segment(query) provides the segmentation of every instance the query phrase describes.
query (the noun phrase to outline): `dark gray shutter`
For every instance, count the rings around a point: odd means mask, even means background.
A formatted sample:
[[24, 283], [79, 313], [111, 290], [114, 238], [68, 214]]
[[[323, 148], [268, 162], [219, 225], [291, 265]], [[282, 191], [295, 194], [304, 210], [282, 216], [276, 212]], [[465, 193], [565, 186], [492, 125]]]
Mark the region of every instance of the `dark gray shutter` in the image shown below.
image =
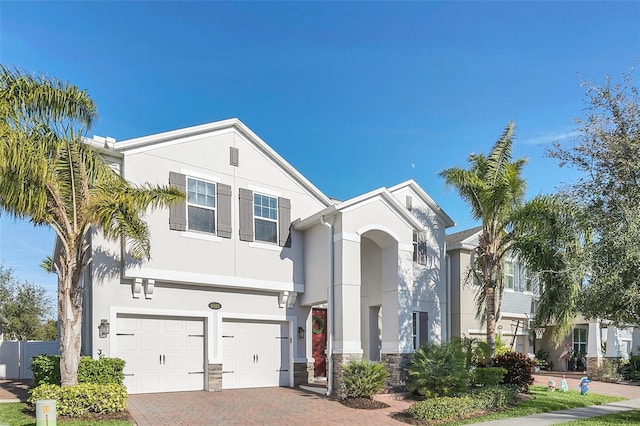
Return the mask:
[[428, 328], [428, 312], [419, 312], [419, 342], [420, 346], [428, 343], [428, 335], [429, 337]]
[[427, 233], [423, 231], [418, 233], [417, 262], [421, 265], [427, 265], [427, 240], [426, 242]]
[[279, 239], [279, 246], [286, 247], [291, 247], [290, 234], [290, 201], [289, 199], [278, 197], [278, 217]]
[[231, 186], [229, 185], [217, 183], [217, 236], [224, 238], [231, 238], [232, 228], [231, 201]]
[[[186, 229], [186, 201], [181, 201], [171, 205], [169, 209], [169, 219], [170, 229], [174, 230], [185, 231]], [[185, 193], [186, 193], [186, 175], [175, 172], [170, 172], [169, 177], [169, 185]]]
[[239, 188], [239, 217], [240, 221], [239, 226], [239, 237], [241, 241], [253, 241], [253, 192], [244, 188]]
[[238, 148], [232, 147], [230, 147], [230, 164], [233, 166], [239, 166], [239, 152]]
[[407, 195], [406, 198], [406, 208], [410, 211], [412, 211], [412, 197]]

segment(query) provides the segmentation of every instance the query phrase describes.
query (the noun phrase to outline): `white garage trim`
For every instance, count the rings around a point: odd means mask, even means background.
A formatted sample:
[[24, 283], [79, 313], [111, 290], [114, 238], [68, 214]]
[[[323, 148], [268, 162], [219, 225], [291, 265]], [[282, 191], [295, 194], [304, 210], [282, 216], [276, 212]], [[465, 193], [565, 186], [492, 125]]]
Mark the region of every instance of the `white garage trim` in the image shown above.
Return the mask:
[[205, 358], [208, 364], [212, 364], [211, 355], [213, 352], [214, 340], [210, 337], [219, 334], [217, 329], [218, 323], [215, 319], [217, 312], [209, 311], [164, 310], [162, 309], [145, 309], [113, 306], [110, 308], [109, 321], [112, 326], [112, 330], [109, 335], [109, 340], [110, 356], [118, 353], [117, 348], [115, 328], [117, 323], [117, 315], [120, 314], [150, 316], [185, 317], [185, 318], [202, 319], [205, 321]]
[[236, 320], [257, 321], [279, 322], [288, 324], [288, 329], [289, 335], [293, 339], [289, 347], [289, 379], [290, 387], [293, 387], [294, 381], [293, 373], [294, 369], [293, 360], [298, 358], [297, 349], [297, 330], [298, 324], [296, 316], [267, 315], [240, 313], [218, 312], [216, 319], [215, 331], [211, 340], [216, 340], [215, 349], [212, 350], [210, 358], [213, 364], [223, 364], [222, 349], [223, 345], [222, 336], [222, 324], [223, 320], [230, 321]]

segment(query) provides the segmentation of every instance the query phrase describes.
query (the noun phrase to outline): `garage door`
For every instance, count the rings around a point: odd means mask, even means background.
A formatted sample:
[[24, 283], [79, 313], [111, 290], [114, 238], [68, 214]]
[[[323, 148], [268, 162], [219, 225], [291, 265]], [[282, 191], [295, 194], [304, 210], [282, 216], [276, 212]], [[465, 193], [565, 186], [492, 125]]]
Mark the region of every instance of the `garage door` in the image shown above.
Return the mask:
[[178, 317], [173, 318], [126, 315], [119, 315], [117, 319], [116, 345], [116, 356], [125, 360], [125, 383], [129, 393], [142, 393], [204, 390], [204, 321]]
[[289, 356], [290, 340], [287, 323], [236, 321], [223, 321], [222, 333], [223, 355], [223, 389], [280, 386], [290, 386]]

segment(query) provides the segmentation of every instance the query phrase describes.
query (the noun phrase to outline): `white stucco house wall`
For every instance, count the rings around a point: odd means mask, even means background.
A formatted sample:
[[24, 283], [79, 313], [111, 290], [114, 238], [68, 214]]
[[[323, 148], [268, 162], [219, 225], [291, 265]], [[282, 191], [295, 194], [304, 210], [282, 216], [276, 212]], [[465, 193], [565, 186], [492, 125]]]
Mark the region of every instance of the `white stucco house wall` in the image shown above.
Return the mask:
[[146, 219], [150, 230], [152, 259], [136, 263], [124, 254], [122, 244], [106, 241], [95, 231], [90, 242], [93, 259], [85, 275], [83, 353], [96, 357], [101, 354], [126, 359], [125, 382], [130, 393], [224, 389], [267, 386], [293, 386], [313, 379], [312, 308], [326, 309], [328, 392], [335, 392], [340, 381], [340, 366], [352, 359], [380, 360], [391, 368], [390, 387], [402, 384], [402, 365], [420, 343], [446, 340], [448, 309], [445, 260], [445, 229], [454, 225], [450, 217], [412, 180], [391, 187], [379, 188], [346, 201], [336, 201], [321, 192], [237, 118], [118, 142], [96, 136], [90, 141], [122, 176], [133, 183], [172, 184], [187, 193], [187, 201], [168, 209], [149, 212]]

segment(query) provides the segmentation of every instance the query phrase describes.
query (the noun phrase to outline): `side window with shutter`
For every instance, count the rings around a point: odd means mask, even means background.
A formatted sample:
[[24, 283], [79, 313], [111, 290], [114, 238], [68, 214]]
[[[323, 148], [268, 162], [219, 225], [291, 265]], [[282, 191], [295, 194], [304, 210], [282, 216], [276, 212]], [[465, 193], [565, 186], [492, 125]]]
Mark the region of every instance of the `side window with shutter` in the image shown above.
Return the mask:
[[282, 197], [277, 198], [272, 196], [254, 192], [240, 187], [239, 192], [240, 236], [240, 241], [257, 241], [277, 244], [283, 247], [290, 247], [291, 243], [290, 230], [290, 200]]
[[186, 201], [173, 204], [170, 208], [170, 229], [181, 231], [192, 231], [216, 235], [223, 238], [231, 238], [232, 230], [231, 201], [231, 186], [224, 184], [191, 177], [175, 172], [170, 172], [169, 181], [170, 185], [184, 192], [186, 196]]

